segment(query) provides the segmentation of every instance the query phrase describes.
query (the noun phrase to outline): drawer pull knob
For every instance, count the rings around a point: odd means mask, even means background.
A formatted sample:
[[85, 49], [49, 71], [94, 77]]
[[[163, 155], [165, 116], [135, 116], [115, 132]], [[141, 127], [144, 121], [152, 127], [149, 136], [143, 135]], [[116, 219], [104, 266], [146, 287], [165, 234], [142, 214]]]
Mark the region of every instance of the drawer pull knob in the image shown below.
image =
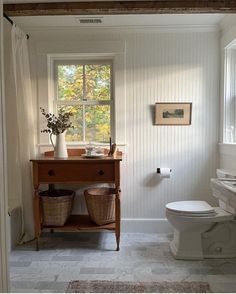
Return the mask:
[[48, 173], [49, 176], [54, 176], [55, 174], [56, 173], [52, 170], [49, 170]]
[[104, 175], [104, 171], [102, 170], [100, 170], [99, 173], [99, 175]]

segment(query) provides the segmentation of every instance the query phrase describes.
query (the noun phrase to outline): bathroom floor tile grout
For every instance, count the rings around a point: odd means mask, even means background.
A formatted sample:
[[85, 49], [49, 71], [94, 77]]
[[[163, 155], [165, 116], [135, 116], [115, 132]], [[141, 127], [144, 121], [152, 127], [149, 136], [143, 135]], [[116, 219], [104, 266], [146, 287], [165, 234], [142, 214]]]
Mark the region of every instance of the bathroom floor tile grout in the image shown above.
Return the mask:
[[21, 245], [12, 251], [10, 257], [11, 262], [10, 265], [11, 287], [11, 292], [64, 292], [68, 284], [72, 280], [109, 280], [151, 282], [156, 281], [175, 281], [179, 282], [186, 281], [190, 281], [209, 282], [212, 292], [236, 292], [236, 258], [228, 259], [207, 259], [200, 261], [191, 261], [175, 260], [169, 250], [169, 242], [172, 235], [162, 234], [156, 234], [124, 233], [121, 236], [121, 251], [115, 252], [115, 238], [113, 234], [101, 233], [80, 233], [76, 234], [64, 233], [55, 233], [52, 235], [48, 233], [44, 233], [40, 239], [40, 251], [35, 251], [35, 246], [34, 242]]

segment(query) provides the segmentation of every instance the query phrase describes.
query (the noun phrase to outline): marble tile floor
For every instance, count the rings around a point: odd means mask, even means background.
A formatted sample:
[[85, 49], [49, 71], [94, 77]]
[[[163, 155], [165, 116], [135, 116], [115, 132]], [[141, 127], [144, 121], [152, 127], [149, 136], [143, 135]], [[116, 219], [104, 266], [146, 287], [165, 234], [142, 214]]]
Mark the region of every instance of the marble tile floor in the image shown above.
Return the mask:
[[121, 237], [121, 250], [116, 252], [115, 234], [111, 233], [43, 233], [40, 239], [40, 251], [35, 251], [35, 242], [33, 241], [18, 247], [10, 253], [10, 263], [11, 292], [48, 292], [52, 293], [57, 292], [65, 292], [70, 280], [108, 280], [131, 281], [204, 281], [209, 282], [212, 292], [236, 293], [236, 258], [232, 259], [208, 259], [201, 261], [189, 261], [175, 260], [172, 256], [169, 250], [169, 242], [172, 235], [159, 234], [123, 233]]

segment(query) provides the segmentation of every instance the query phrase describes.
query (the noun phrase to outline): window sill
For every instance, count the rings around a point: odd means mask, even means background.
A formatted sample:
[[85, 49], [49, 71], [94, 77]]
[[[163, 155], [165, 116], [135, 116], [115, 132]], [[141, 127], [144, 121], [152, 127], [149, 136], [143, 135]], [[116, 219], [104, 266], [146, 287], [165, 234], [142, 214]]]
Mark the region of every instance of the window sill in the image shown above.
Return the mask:
[[[88, 144], [78, 143], [66, 143], [67, 147], [81, 148], [86, 146]], [[46, 148], [52, 147], [52, 144], [48, 143], [41, 143], [37, 144], [37, 147], [48, 147]], [[103, 143], [99, 144], [98, 143], [93, 145], [97, 146], [102, 147], [106, 148], [104, 147], [109, 147], [109, 144], [101, 144]], [[117, 147], [125, 147], [128, 145], [125, 143], [116, 143]]]
[[219, 143], [219, 150], [220, 154], [229, 155], [236, 156], [236, 143]]

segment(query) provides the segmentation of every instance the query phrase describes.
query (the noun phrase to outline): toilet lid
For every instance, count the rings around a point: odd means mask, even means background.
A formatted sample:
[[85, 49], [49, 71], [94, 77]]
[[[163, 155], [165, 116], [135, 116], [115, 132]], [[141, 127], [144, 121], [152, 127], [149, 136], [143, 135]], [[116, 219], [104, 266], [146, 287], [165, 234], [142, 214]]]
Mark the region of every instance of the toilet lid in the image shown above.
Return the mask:
[[199, 214], [210, 214], [215, 213], [215, 212], [214, 208], [210, 206], [207, 202], [203, 201], [178, 201], [176, 202], [168, 203], [166, 206], [167, 209], [178, 213], [190, 214], [194, 215]]

